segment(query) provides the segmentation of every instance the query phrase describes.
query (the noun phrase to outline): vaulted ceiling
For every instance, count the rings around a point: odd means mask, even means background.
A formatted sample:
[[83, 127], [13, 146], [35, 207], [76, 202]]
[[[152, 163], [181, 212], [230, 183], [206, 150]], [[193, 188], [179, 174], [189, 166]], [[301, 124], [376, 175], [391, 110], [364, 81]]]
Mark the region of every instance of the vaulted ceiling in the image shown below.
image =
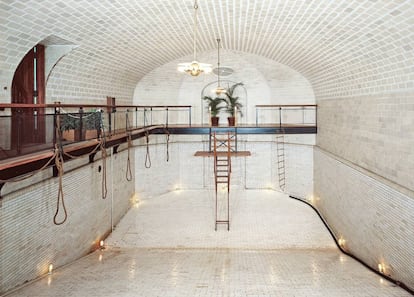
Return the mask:
[[[414, 0], [199, 0], [199, 29], [198, 52], [209, 51], [216, 49], [216, 38], [221, 36], [223, 48], [263, 56], [292, 67], [309, 79], [321, 96], [329, 96], [333, 91], [345, 93], [361, 89], [374, 91], [379, 86], [383, 88], [412, 88], [414, 51]], [[0, 61], [2, 82], [7, 80], [25, 53], [38, 42], [52, 35], [79, 46], [66, 59], [65, 71], [73, 71], [75, 77], [106, 76], [106, 80], [130, 87], [137, 83], [143, 76], [153, 69], [168, 62], [182, 58], [182, 62], [187, 62], [192, 53], [193, 23], [193, 0], [33, 0], [26, 1], [13, 0], [2, 0], [0, 7]]]

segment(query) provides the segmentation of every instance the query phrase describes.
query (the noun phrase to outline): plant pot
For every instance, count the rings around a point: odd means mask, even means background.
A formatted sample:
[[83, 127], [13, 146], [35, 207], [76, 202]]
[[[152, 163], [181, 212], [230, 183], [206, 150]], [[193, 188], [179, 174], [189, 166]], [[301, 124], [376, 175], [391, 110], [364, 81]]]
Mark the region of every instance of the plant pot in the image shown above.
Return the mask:
[[228, 117], [228, 125], [231, 126], [235, 126], [235, 117]]
[[218, 126], [219, 122], [219, 117], [211, 117], [211, 126]]
[[72, 129], [68, 130], [62, 131], [62, 140], [67, 141], [81, 141], [85, 139], [85, 130], [82, 131], [82, 132], [78, 129]]
[[85, 140], [94, 139], [98, 137], [98, 134], [96, 129], [92, 130], [86, 130], [85, 133]]

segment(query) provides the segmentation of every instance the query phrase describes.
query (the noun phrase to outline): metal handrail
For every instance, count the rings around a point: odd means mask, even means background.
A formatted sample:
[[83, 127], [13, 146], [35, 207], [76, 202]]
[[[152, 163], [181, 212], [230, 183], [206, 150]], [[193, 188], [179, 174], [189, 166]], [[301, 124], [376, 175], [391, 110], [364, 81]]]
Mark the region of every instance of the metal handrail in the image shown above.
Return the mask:
[[[91, 112], [100, 111], [104, 121], [102, 123], [108, 136], [128, 132], [132, 130], [154, 125], [162, 125], [166, 127], [171, 124], [185, 124], [191, 126], [191, 105], [121, 105], [99, 104], [68, 104], [56, 102], [51, 104], [31, 104], [9, 103], [0, 103], [0, 124], [4, 129], [6, 133], [10, 133], [10, 137], [4, 137], [0, 144], [0, 159], [9, 158], [8, 153], [10, 152], [12, 157], [18, 156], [34, 152], [48, 148], [53, 148], [58, 141], [57, 125], [61, 121], [63, 116], [67, 115], [67, 117], [76, 118], [77, 125], [75, 130], [76, 136], [76, 140], [65, 138], [64, 144], [72, 143], [99, 137], [99, 131], [93, 136], [85, 137], [85, 126], [83, 123]], [[32, 142], [29, 129], [35, 129], [34, 134], [40, 133], [41, 137]], [[40, 129], [27, 126], [29, 122], [33, 122], [38, 123], [40, 117], [42, 122]], [[183, 113], [177, 115], [176, 121], [170, 114], [177, 111]], [[144, 116], [143, 126], [141, 120], [142, 116]], [[152, 118], [147, 122], [147, 116]], [[27, 139], [22, 139], [23, 134]], [[188, 113], [188, 119], [185, 118]], [[30, 147], [27, 146], [30, 141]]]
[[9, 108], [44, 108], [67, 107], [86, 107], [97, 108], [101, 107], [122, 108], [147, 108], [151, 107], [156, 108], [191, 108], [191, 105], [118, 105], [96, 104], [67, 104], [63, 103], [43, 104], [29, 104], [11, 103], [13, 104], [5, 103], [0, 103], [0, 109]]
[[[284, 111], [295, 110], [295, 111], [300, 110], [302, 111], [302, 122], [299, 124], [308, 125], [317, 125], [317, 105], [315, 104], [284, 104], [278, 105], [274, 104], [264, 105], [266, 104], [263, 104], [259, 105], [255, 105], [256, 109], [256, 126], [259, 126], [259, 110], [277, 110], [278, 112], [278, 123], [279, 127], [282, 127], [282, 125], [287, 124], [298, 124], [296, 123], [283, 122], [282, 112]], [[314, 110], [314, 121], [309, 123], [306, 123], [305, 118], [305, 110], [310, 110]]]

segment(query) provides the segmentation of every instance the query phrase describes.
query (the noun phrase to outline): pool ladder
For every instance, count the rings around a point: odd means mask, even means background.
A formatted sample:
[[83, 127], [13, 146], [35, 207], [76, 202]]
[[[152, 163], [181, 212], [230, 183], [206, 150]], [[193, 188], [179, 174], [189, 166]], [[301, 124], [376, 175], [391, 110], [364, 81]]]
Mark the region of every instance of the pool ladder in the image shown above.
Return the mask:
[[279, 134], [276, 136], [277, 152], [277, 158], [278, 178], [279, 187], [283, 192], [285, 189], [285, 180], [286, 182], [285, 175], [285, 152], [284, 145], [285, 139], [284, 134]]
[[[229, 207], [230, 197], [230, 188], [231, 166], [231, 153], [234, 149], [236, 143], [236, 139], [235, 135], [229, 132], [225, 133], [218, 133], [214, 132], [212, 135], [213, 141], [214, 165], [215, 193], [215, 229], [217, 232], [217, 224], [226, 224], [229, 231], [230, 225], [230, 211]], [[226, 197], [225, 202], [226, 218], [220, 219], [219, 197], [218, 192], [220, 186], [224, 185], [227, 189]]]

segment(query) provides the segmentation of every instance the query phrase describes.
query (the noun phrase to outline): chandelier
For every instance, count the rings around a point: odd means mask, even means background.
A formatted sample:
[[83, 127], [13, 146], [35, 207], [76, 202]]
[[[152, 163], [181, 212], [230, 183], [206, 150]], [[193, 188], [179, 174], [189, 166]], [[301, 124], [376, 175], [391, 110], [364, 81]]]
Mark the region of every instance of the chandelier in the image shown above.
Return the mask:
[[195, 0], [194, 5], [194, 27], [193, 48], [193, 61], [189, 63], [182, 63], [178, 64], [178, 71], [187, 73], [191, 75], [192, 76], [197, 76], [203, 72], [208, 73], [212, 72], [212, 66], [209, 64], [201, 63], [197, 62], [197, 43], [196, 45], [197, 39], [197, 13], [198, 7], [197, 0]]
[[217, 42], [217, 51], [218, 55], [217, 70], [217, 88], [214, 90], [217, 96], [218, 96], [221, 94], [227, 93], [226, 92], [226, 91], [222, 86], [221, 88], [220, 81], [220, 71], [221, 73], [220, 66], [220, 41], [221, 41], [218, 37]]

